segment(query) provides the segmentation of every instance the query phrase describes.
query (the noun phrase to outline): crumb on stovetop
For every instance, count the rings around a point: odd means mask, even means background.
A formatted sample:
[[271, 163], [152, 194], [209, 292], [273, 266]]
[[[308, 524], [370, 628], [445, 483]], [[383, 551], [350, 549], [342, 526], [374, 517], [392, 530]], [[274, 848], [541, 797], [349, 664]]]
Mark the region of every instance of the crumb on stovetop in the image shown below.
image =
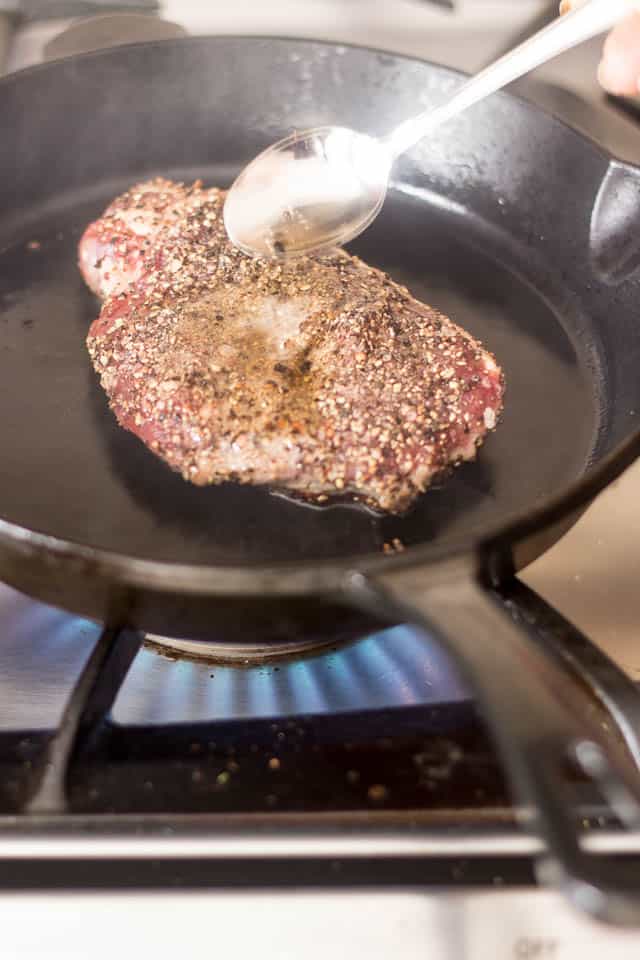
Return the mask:
[[383, 552], [388, 555], [404, 552], [405, 547], [401, 540], [397, 537], [395, 537], [389, 542], [385, 542], [383, 545]]

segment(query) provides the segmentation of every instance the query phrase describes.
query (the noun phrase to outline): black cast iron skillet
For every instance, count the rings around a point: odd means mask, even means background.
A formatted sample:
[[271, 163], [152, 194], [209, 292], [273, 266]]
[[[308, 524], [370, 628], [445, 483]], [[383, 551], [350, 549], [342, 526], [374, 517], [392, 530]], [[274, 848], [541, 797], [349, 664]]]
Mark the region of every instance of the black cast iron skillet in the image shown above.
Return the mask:
[[[571, 524], [589, 500], [640, 453], [640, 231], [640, 171], [612, 160], [589, 142], [547, 115], [507, 95], [497, 96], [455, 121], [401, 160], [383, 214], [353, 248], [483, 339], [504, 367], [508, 385], [505, 419], [474, 465], [465, 466], [402, 518], [382, 518], [344, 504], [319, 511], [261, 490], [228, 485], [202, 490], [187, 485], [114, 423], [87, 357], [83, 339], [98, 307], [75, 268], [75, 248], [83, 227], [121, 188], [155, 173], [224, 185], [256, 151], [293, 129], [331, 122], [380, 133], [461, 82], [453, 72], [431, 65], [362, 49], [286, 40], [202, 38], [126, 47], [65, 60], [7, 77], [0, 85], [0, 577], [25, 591], [92, 617], [174, 635], [262, 636], [285, 623], [319, 624], [338, 607], [355, 607], [428, 626], [440, 636], [474, 686], [519, 798], [537, 811], [536, 822], [575, 902], [610, 921], [637, 922], [640, 877], [605, 868], [584, 852], [558, 787], [570, 756], [606, 790], [628, 800], [628, 820], [640, 809], [610, 766], [537, 669], [532, 639], [494, 604], [489, 586], [543, 550]], [[397, 535], [408, 548], [402, 556], [383, 557], [382, 544]]]

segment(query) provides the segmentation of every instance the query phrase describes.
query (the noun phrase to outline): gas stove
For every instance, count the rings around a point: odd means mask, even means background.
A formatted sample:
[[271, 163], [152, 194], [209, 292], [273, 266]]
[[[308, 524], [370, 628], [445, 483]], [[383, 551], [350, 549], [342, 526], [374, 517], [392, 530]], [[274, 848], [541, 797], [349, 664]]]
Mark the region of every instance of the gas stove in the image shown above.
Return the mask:
[[[341, 955], [498, 958], [638, 956], [640, 933], [605, 930], [575, 913], [559, 895], [538, 886], [540, 846], [523, 828], [531, 812], [514, 809], [484, 726], [461, 678], [433, 639], [404, 625], [337, 619], [333, 633], [312, 638], [284, 633], [278, 657], [264, 661], [258, 636], [252, 649], [179, 641], [124, 634], [109, 648], [99, 625], [48, 607], [0, 585], [0, 912], [2, 957], [110, 957], [116, 949], [162, 958], [180, 950], [195, 958], [224, 950], [239, 958], [257, 951], [272, 957]], [[598, 716], [613, 746], [625, 749], [632, 763], [640, 758], [639, 662], [633, 649], [640, 619], [637, 577], [640, 561], [637, 515], [640, 469], [636, 467], [604, 494], [563, 541], [529, 568], [504, 601], [544, 626], [539, 640], [571, 669], [585, 690], [585, 709]], [[549, 10], [549, 3], [467, 0], [452, 11], [418, 2], [238, 2], [231, 7], [182, 1], [161, 4], [162, 19], [189, 33], [284, 33], [368, 44], [475, 70]], [[600, 92], [595, 82], [596, 43], [583, 46], [519, 85], [519, 90], [630, 161], [640, 161], [640, 128]], [[11, 71], [65, 51], [78, 40], [77, 25], [65, 19], [24, 21], [12, 35], [5, 67]], [[589, 848], [623, 859], [640, 855], [640, 832], [620, 833], [614, 812], [584, 785], [579, 786], [575, 813], [590, 827]], [[592, 645], [577, 631], [559, 640], [554, 607], [591, 638]], [[113, 41], [126, 39], [132, 20], [107, 23]], [[94, 34], [83, 26], [79, 34], [86, 45]]]

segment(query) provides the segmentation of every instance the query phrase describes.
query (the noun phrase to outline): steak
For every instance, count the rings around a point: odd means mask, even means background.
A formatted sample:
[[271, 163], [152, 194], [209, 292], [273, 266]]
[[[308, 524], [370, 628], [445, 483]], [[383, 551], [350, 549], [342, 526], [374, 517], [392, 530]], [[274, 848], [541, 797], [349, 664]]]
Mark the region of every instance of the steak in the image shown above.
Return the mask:
[[447, 469], [474, 458], [478, 446], [498, 421], [504, 392], [503, 376], [495, 360], [479, 343], [440, 312], [418, 301], [381, 271], [342, 251], [285, 262], [250, 259], [231, 245], [223, 226], [224, 191], [155, 180], [135, 187], [113, 202], [100, 219], [88, 227], [79, 246], [79, 265], [89, 286], [105, 300], [87, 338], [88, 351], [120, 425], [131, 431], [188, 481], [201, 485], [231, 480], [283, 488], [321, 502], [332, 496], [350, 494], [376, 508], [398, 513]]

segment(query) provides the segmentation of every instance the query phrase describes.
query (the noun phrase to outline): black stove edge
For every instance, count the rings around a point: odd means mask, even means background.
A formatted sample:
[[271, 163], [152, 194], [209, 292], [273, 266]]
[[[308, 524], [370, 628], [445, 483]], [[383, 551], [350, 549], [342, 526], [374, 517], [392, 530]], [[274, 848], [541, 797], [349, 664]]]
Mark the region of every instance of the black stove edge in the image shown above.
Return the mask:
[[[538, 839], [513, 823], [497, 823], [505, 811], [492, 811], [471, 825], [463, 810], [429, 818], [428, 810], [404, 812], [353, 813], [245, 816], [126, 816], [0, 817], [0, 891], [53, 890], [271, 888], [275, 889], [326, 888], [443, 888], [509, 888], [535, 885], [543, 848]], [[586, 840], [597, 862], [637, 870], [640, 859], [640, 834], [607, 829], [593, 831]]]
[[[424, 888], [499, 888], [535, 886], [541, 851], [538, 840], [517, 830], [476, 829], [416, 830], [414, 826], [403, 830], [376, 832], [372, 823], [349, 830], [301, 830], [276, 828], [242, 829], [203, 831], [201, 819], [198, 832], [185, 830], [185, 818], [169, 818], [152, 826], [146, 816], [143, 822], [131, 820], [129, 833], [122, 832], [122, 818], [118, 818], [118, 834], [102, 834], [102, 841], [86, 834], [86, 818], [73, 825], [80, 833], [24, 829], [24, 821], [19, 836], [6, 829], [0, 817], [0, 892], [37, 889], [58, 890], [140, 889], [259, 888]], [[607, 831], [591, 837], [596, 862], [637, 870], [640, 836]]]
[[515, 858], [497, 863], [495, 858], [439, 858], [435, 859], [361, 858], [355, 860], [335, 859], [292, 859], [286, 858], [173, 861], [167, 858], [156, 862], [121, 859], [97, 862], [84, 859], [75, 861], [0, 861], [0, 892], [21, 892], [29, 890], [66, 890], [161, 889], [225, 889], [270, 888], [298, 891], [302, 889], [347, 888], [351, 892], [358, 888], [442, 888], [444, 882], [448, 888], [533, 886], [535, 882], [534, 866], [530, 858]]

